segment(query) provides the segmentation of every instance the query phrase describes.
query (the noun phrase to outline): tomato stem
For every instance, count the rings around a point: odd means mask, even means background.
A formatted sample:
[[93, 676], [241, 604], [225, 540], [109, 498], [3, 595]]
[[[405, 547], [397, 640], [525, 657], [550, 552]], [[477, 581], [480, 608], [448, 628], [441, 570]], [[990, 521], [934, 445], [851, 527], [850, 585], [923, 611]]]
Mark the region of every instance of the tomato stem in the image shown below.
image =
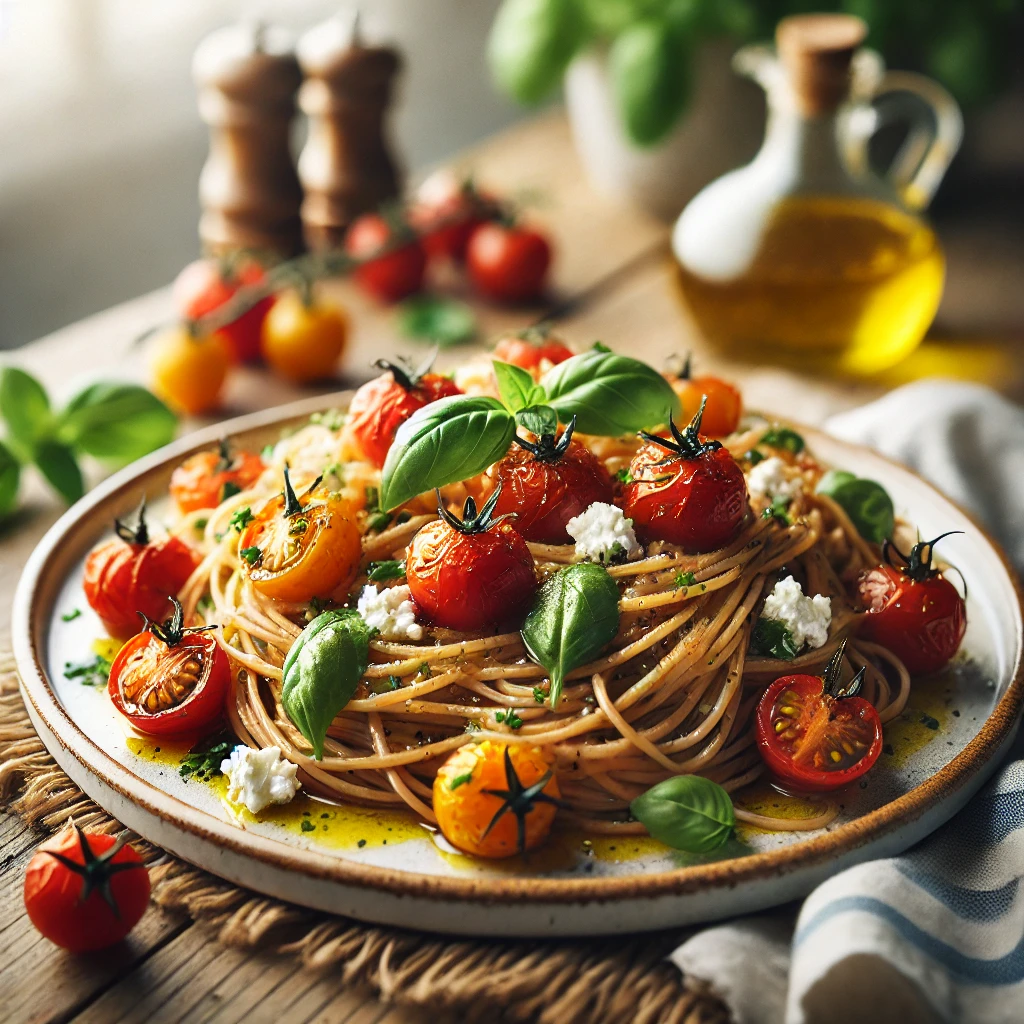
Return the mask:
[[421, 365], [414, 370], [403, 358], [399, 357], [394, 361], [383, 359], [376, 360], [372, 365], [385, 371], [390, 371], [395, 381], [406, 391], [411, 391], [417, 388], [422, 378], [430, 372], [439, 350], [439, 346], [435, 346]]
[[514, 442], [532, 454], [538, 461], [548, 463], [557, 462], [567, 452], [576, 424], [576, 415], [574, 415], [566, 428], [556, 442], [554, 434], [542, 434], [538, 443], [529, 442], [517, 435], [512, 438]]
[[83, 884], [78, 903], [84, 903], [94, 891], [98, 891], [113, 913], [116, 918], [120, 919], [120, 911], [110, 886], [112, 876], [126, 870], [145, 868], [144, 864], [132, 861], [115, 864], [111, 862], [113, 858], [127, 843], [127, 835], [119, 836], [113, 846], [98, 856], [93, 852], [85, 832], [73, 821], [70, 826], [75, 830], [80, 846], [84, 863], [80, 864], [65, 855], [49, 850], [45, 851], [69, 870], [83, 878]]
[[471, 535], [485, 532], [501, 522], [515, 517], [517, 513], [511, 512], [495, 518], [493, 514], [501, 492], [502, 486], [500, 482], [478, 514], [475, 499], [471, 496], [467, 497], [464, 504], [463, 516], [461, 520], [445, 506], [440, 490], [436, 489], [439, 516], [450, 526], [463, 535]]
[[[912, 546], [909, 554], [905, 554], [888, 538], [883, 543], [883, 560], [891, 567], [897, 569], [914, 581], [920, 582], [939, 574], [939, 570], [932, 566], [933, 548], [943, 538], [965, 532], [958, 530], [950, 530], [928, 541], [922, 541]], [[892, 560], [893, 551], [903, 561], [903, 566], [895, 566]]]
[[707, 453], [722, 448], [720, 441], [700, 439], [699, 431], [707, 400], [707, 395], [703, 395], [699, 409], [686, 427], [680, 431], [670, 414], [669, 425], [674, 441], [643, 431], [638, 432], [642, 438], [661, 447], [679, 457], [687, 461], [695, 460]]
[[148, 544], [150, 539], [145, 517], [146, 507], [146, 497], [144, 494], [138, 509], [136, 526], [133, 528], [127, 525], [119, 519], [115, 518], [114, 527], [116, 535], [127, 543], [134, 545], [144, 546]]
[[295, 492], [290, 479], [290, 469], [286, 462], [283, 473], [284, 479], [284, 494], [285, 502], [283, 512], [284, 518], [290, 518], [302, 511], [302, 506]]
[[866, 666], [862, 666], [850, 682], [844, 685], [841, 681], [842, 668], [848, 640], [844, 639], [835, 653], [830, 660], [823, 676], [823, 692], [828, 696], [835, 699], [843, 699], [855, 696], [859, 693], [866, 673]]
[[200, 627], [183, 627], [183, 607], [176, 597], [170, 596], [173, 608], [172, 617], [162, 623], [151, 621], [142, 611], [138, 612], [144, 623], [144, 630], [150, 632], [164, 643], [168, 647], [176, 646], [187, 635], [218, 629], [220, 625], [208, 625]]
[[550, 768], [538, 781], [528, 787], [524, 787], [516, 772], [507, 745], [504, 752], [504, 765], [508, 790], [482, 789], [483, 793], [503, 799], [502, 805], [492, 818], [481, 838], [485, 838], [506, 813], [511, 812], [516, 816], [518, 852], [523, 856], [526, 851], [526, 816], [537, 803], [547, 803], [563, 809], [569, 806], [563, 801], [542, 792], [554, 774]]

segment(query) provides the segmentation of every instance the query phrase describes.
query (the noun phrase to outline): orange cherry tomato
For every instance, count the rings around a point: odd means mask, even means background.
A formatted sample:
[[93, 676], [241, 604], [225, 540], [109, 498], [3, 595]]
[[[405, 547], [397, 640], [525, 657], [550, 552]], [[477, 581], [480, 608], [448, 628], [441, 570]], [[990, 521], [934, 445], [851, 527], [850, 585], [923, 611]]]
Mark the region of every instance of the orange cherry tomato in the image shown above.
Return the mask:
[[155, 340], [151, 368], [154, 391], [177, 411], [192, 415], [199, 415], [215, 408], [220, 404], [222, 391], [231, 363], [231, 358], [223, 341], [217, 334], [193, 336], [185, 326], [175, 326], [162, 331]]
[[57, 945], [74, 953], [79, 953], [106, 948], [122, 941], [142, 917], [149, 903], [150, 887], [148, 872], [139, 854], [124, 840], [104, 833], [86, 832], [69, 822], [67, 827], [41, 845], [27, 866], [24, 884], [24, 902], [29, 919], [42, 935]]
[[295, 494], [286, 468], [284, 493], [269, 500], [242, 533], [239, 540], [239, 551], [243, 567], [254, 588], [268, 597], [287, 602], [304, 603], [315, 597], [326, 597], [355, 579], [362, 553], [361, 533], [356, 521], [356, 511], [350, 502], [331, 493], [319, 482], [299, 497]]
[[503, 858], [537, 848], [549, 834], [559, 803], [560, 792], [551, 761], [543, 748], [485, 740], [464, 745], [450, 755], [438, 771], [433, 785], [433, 807], [442, 833], [452, 845], [471, 855], [494, 859]]
[[300, 383], [322, 380], [336, 374], [338, 361], [344, 350], [348, 333], [347, 320], [342, 310], [336, 306], [316, 302], [304, 303], [298, 293], [289, 291], [279, 295], [263, 321], [262, 350], [264, 358], [273, 371], [284, 378]]
[[420, 242], [404, 225], [391, 223], [378, 214], [365, 214], [357, 219], [348, 230], [344, 243], [345, 253], [363, 262], [354, 273], [355, 281], [366, 291], [383, 303], [393, 303], [422, 290], [427, 264], [427, 254]]
[[265, 468], [261, 456], [245, 451], [233, 451], [227, 441], [222, 441], [219, 450], [199, 452], [189, 457], [172, 472], [169, 490], [182, 513], [215, 507], [227, 498], [253, 486]]
[[467, 269], [473, 285], [482, 296], [498, 302], [513, 303], [535, 300], [543, 294], [552, 257], [552, 247], [546, 236], [537, 230], [492, 222], [479, 226], [471, 236], [467, 252]]
[[573, 351], [562, 341], [543, 330], [536, 328], [529, 328], [521, 332], [504, 337], [497, 342], [494, 351], [494, 358], [531, 371], [539, 370], [544, 363], [554, 365], [564, 361], [574, 355]]
[[680, 400], [682, 418], [688, 421], [694, 417], [701, 406], [702, 398], [707, 398], [701, 424], [702, 431], [709, 437], [718, 438], [727, 436], [737, 429], [742, 413], [742, 396], [737, 388], [725, 380], [712, 376], [689, 377], [689, 359], [680, 376], [665, 374]]

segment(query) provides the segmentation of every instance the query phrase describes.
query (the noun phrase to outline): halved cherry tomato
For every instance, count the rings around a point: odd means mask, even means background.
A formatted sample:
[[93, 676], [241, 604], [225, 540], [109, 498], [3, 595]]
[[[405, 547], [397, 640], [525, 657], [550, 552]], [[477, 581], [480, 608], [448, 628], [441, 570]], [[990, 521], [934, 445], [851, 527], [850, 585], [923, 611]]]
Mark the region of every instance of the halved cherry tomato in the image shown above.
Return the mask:
[[574, 352], [563, 342], [545, 330], [538, 328], [529, 328], [518, 333], [504, 337], [497, 342], [494, 351], [494, 358], [531, 371], [537, 370], [545, 363], [553, 365], [560, 363], [573, 356]]
[[[241, 288], [262, 284], [266, 276], [263, 268], [252, 259], [201, 259], [189, 264], [180, 272], [174, 283], [172, 291], [174, 302], [181, 316], [187, 320], [196, 320], [217, 310], [234, 297]], [[234, 362], [243, 363], [259, 361], [260, 355], [261, 330], [263, 321], [273, 302], [272, 296], [257, 301], [254, 305], [232, 322], [215, 333], [223, 341]]]
[[422, 289], [427, 265], [427, 255], [422, 245], [408, 229], [394, 224], [377, 214], [364, 214], [353, 223], [346, 234], [344, 245], [345, 252], [356, 259], [365, 260], [354, 273], [355, 280], [367, 291], [381, 301], [387, 303], [396, 302]]
[[496, 859], [523, 853], [540, 845], [549, 834], [559, 803], [559, 788], [549, 756], [542, 748], [486, 740], [462, 746], [451, 755], [438, 771], [433, 785], [433, 806], [441, 832], [452, 845], [474, 856]]
[[174, 616], [163, 623], [149, 622], [146, 629], [124, 644], [113, 661], [108, 684], [108, 693], [117, 710], [141, 733], [156, 736], [178, 736], [199, 734], [221, 718], [230, 684], [230, 666], [227, 656], [214, 638], [204, 631], [183, 628], [181, 605], [173, 598]]
[[269, 500], [242, 533], [239, 540], [239, 551], [244, 569], [254, 588], [266, 596], [288, 602], [307, 602], [314, 597], [326, 597], [352, 581], [357, 573], [361, 556], [361, 534], [356, 521], [356, 511], [350, 502], [328, 491], [319, 480], [300, 497], [294, 493], [287, 468], [284, 475], [284, 493]]
[[496, 207], [494, 200], [476, 189], [472, 179], [460, 178], [447, 169], [442, 169], [426, 179], [417, 191], [409, 211], [410, 223], [420, 236], [430, 258], [446, 258], [460, 264], [464, 261], [469, 240], [474, 230], [495, 215]]
[[233, 450], [225, 439], [217, 451], [204, 451], [191, 456], [175, 469], [170, 479], [169, 490], [182, 513], [215, 507], [228, 497], [252, 487], [264, 470], [264, 464], [260, 456], [250, 452]]
[[819, 792], [839, 788], [861, 777], [875, 764], [882, 750], [883, 738], [881, 721], [875, 707], [857, 695], [863, 670], [845, 687], [839, 682], [843, 653], [842, 647], [828, 667], [824, 678], [805, 674], [781, 677], [768, 687], [756, 709], [756, 732], [759, 750], [769, 770], [783, 784], [797, 790]]
[[220, 404], [222, 391], [231, 365], [231, 359], [225, 343], [217, 333], [193, 336], [185, 326], [175, 326], [164, 330], [154, 339], [151, 370], [154, 391], [177, 411], [192, 415], [199, 415], [214, 409]]
[[699, 410], [703, 397], [707, 399], [701, 423], [702, 430], [708, 437], [719, 438], [727, 436], [737, 430], [742, 412], [742, 397], [738, 389], [725, 380], [712, 376], [690, 377], [690, 362], [688, 358], [679, 375], [665, 374], [680, 400], [683, 419], [691, 419]]
[[384, 369], [385, 373], [361, 386], [352, 398], [346, 422], [346, 429], [366, 460], [382, 469], [398, 428], [419, 409], [439, 399], [461, 394], [461, 389], [445, 376], [428, 372], [430, 362], [413, 373], [394, 363], [379, 359], [374, 365]]
[[[903, 555], [890, 540], [883, 545], [883, 564], [862, 574], [858, 582], [859, 597], [866, 613], [862, 621], [860, 635], [885, 647], [899, 657], [912, 674], [931, 673], [943, 668], [958, 650], [966, 631], [966, 603], [954, 586], [931, 564], [933, 545], [948, 533], [934, 539], [914, 545], [908, 555]], [[894, 553], [900, 558], [902, 565], [894, 565], [891, 558]]]
[[580, 442], [572, 440], [575, 419], [556, 442], [554, 435], [544, 435], [534, 442], [515, 436], [515, 446], [488, 472], [502, 490], [495, 508], [496, 515], [515, 513], [514, 529], [529, 541], [550, 544], [565, 544], [571, 541], [566, 529], [567, 523], [595, 502], [611, 503], [614, 495], [613, 482], [604, 465]]
[[172, 536], [154, 540], [150, 538], [145, 519], [145, 502], [142, 503], [136, 527], [132, 529], [115, 519], [116, 537], [102, 543], [90, 553], [85, 563], [83, 588], [87, 601], [100, 618], [109, 634], [119, 640], [135, 636], [140, 626], [139, 612], [154, 621], [160, 621], [171, 612], [171, 597], [179, 592], [201, 560], [200, 555], [179, 538]]
[[407, 581], [413, 600], [425, 617], [437, 625], [464, 631], [475, 631], [505, 623], [518, 622], [525, 613], [537, 588], [534, 559], [524, 539], [509, 522], [493, 516], [495, 505], [500, 495], [500, 486], [478, 514], [473, 497], [466, 498], [462, 520], [439, 504], [440, 519], [424, 526], [413, 538], [406, 564]]
[[70, 822], [63, 830], [42, 844], [29, 862], [24, 880], [24, 902], [29, 919], [42, 935], [57, 945], [74, 953], [102, 949], [120, 942], [141, 919], [149, 903], [150, 887], [148, 872], [138, 852], [121, 837], [95, 832], [85, 832]]
[[336, 374], [338, 362], [344, 350], [348, 334], [348, 323], [344, 312], [337, 306], [313, 300], [305, 301], [297, 292], [287, 291], [279, 295], [264, 319], [262, 334], [262, 351], [268, 365], [280, 376], [299, 383], [323, 380]]
[[472, 233], [467, 250], [467, 268], [471, 281], [480, 294], [495, 301], [513, 303], [537, 299], [543, 293], [552, 257], [552, 247], [546, 236], [537, 230], [491, 222], [480, 226]]
[[682, 431], [670, 423], [674, 441], [643, 433], [646, 442], [632, 459], [629, 471], [632, 479], [624, 488], [625, 515], [633, 520], [638, 534], [646, 541], [661, 540], [680, 545], [690, 551], [705, 552], [721, 547], [735, 536], [748, 510], [748, 498], [744, 474], [729, 452], [716, 441], [708, 441], [699, 435], [703, 405], [689, 425]]

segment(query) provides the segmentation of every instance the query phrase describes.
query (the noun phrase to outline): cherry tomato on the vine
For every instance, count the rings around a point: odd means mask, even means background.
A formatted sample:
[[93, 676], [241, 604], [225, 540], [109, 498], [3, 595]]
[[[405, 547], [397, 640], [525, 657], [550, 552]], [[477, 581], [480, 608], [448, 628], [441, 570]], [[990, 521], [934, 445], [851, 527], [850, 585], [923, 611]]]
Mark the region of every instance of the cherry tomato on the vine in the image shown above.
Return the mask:
[[259, 455], [245, 451], [233, 450], [225, 439], [217, 450], [200, 452], [191, 456], [175, 469], [170, 479], [169, 490], [181, 512], [186, 513], [201, 509], [214, 508], [228, 497], [253, 486], [264, 470], [264, 464]]
[[365, 261], [354, 272], [355, 280], [368, 292], [384, 303], [396, 302], [422, 289], [427, 265], [427, 254], [419, 240], [405, 226], [393, 224], [378, 214], [364, 214], [351, 225], [345, 237], [344, 249], [349, 256]]
[[154, 391], [177, 411], [192, 415], [199, 415], [215, 408], [220, 404], [222, 390], [232, 361], [225, 343], [218, 333], [194, 336], [185, 325], [166, 328], [154, 339], [151, 370]]
[[[903, 555], [890, 540], [883, 545], [883, 564], [863, 573], [858, 582], [858, 593], [865, 612], [860, 632], [862, 638], [881, 644], [899, 657], [912, 674], [931, 673], [943, 668], [958, 650], [966, 631], [966, 603], [952, 583], [931, 564], [934, 544], [948, 533], [934, 539], [914, 545], [908, 555]], [[894, 552], [902, 564], [894, 565], [892, 559]]]
[[496, 205], [493, 199], [477, 190], [471, 179], [458, 177], [449, 170], [444, 169], [428, 177], [417, 191], [409, 210], [410, 222], [420, 236], [430, 258], [446, 258], [460, 264], [464, 261], [469, 240], [474, 230], [480, 225], [494, 216]]
[[289, 291], [279, 295], [264, 319], [262, 335], [262, 351], [267, 363], [278, 375], [301, 384], [334, 376], [348, 336], [348, 324], [345, 314], [339, 307], [311, 299], [307, 302], [297, 292]]
[[742, 396], [738, 389], [729, 382], [714, 376], [690, 376], [690, 359], [687, 359], [680, 375], [665, 374], [680, 400], [682, 419], [690, 420], [700, 409], [703, 398], [707, 399], [701, 423], [701, 429], [708, 437], [721, 438], [733, 433], [738, 427], [742, 412]]
[[523, 331], [503, 337], [495, 345], [494, 354], [495, 358], [530, 371], [538, 370], [545, 363], [553, 365], [560, 363], [573, 356], [574, 352], [563, 342], [543, 329], [529, 328]]
[[535, 300], [543, 293], [552, 257], [552, 247], [546, 236], [537, 230], [491, 222], [480, 226], [472, 233], [467, 250], [467, 269], [474, 287], [484, 296], [495, 301], [513, 303]]

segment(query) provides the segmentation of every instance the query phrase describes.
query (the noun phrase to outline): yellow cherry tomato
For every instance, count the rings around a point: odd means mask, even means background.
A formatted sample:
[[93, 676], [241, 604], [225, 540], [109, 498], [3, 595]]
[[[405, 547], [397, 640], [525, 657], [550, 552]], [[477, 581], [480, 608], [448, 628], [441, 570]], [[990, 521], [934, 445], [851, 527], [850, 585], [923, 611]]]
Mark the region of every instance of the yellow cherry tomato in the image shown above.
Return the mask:
[[297, 293], [289, 291], [278, 296], [264, 321], [262, 331], [262, 350], [265, 360], [275, 372], [289, 380], [301, 383], [327, 378], [334, 374], [347, 339], [347, 320], [341, 308], [313, 301], [307, 306]]
[[151, 369], [154, 391], [176, 410], [195, 416], [215, 408], [220, 404], [222, 390], [231, 364], [231, 358], [222, 340], [217, 334], [192, 336], [185, 326], [175, 326], [161, 332], [155, 341]]
[[[559, 789], [551, 761], [543, 748], [486, 740], [466, 745], [455, 751], [439, 769], [433, 788], [433, 807], [442, 833], [452, 845], [469, 854], [492, 859], [508, 857], [538, 847], [549, 834], [556, 812]], [[550, 778], [539, 793], [529, 800], [513, 802], [485, 791], [496, 790], [515, 793], [519, 790], [528, 790], [546, 776]], [[514, 779], [508, 774], [510, 762]]]

